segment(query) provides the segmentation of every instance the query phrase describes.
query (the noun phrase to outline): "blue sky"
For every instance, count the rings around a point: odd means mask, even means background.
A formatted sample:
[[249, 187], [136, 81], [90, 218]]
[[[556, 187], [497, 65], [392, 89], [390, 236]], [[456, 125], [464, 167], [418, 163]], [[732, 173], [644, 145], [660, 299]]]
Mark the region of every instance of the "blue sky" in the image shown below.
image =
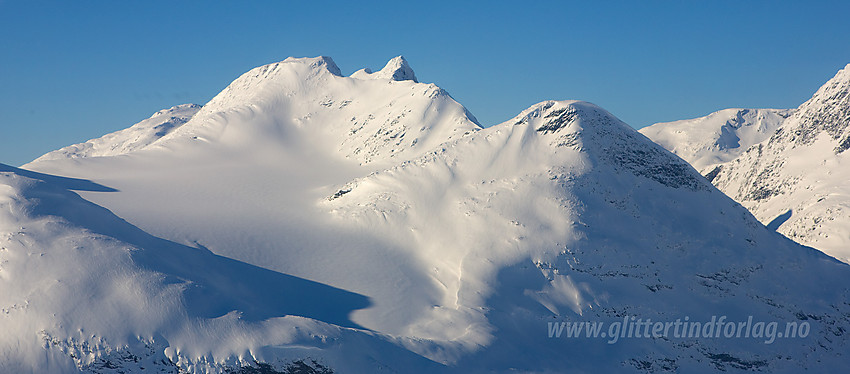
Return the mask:
[[379, 68], [394, 55], [405, 55], [421, 81], [435, 83], [447, 90], [486, 126], [507, 120], [534, 103], [548, 99], [579, 99], [597, 103], [636, 128], [657, 122], [696, 117], [727, 107], [796, 107], [850, 60], [850, 1], [685, 1], [471, 2], [431, 1], [426, 2], [152, 1], [28, 1], [0, 0], [0, 162], [18, 166], [48, 151], [127, 127], [161, 109], [187, 102], [203, 104], [244, 71], [291, 56], [331, 55], [346, 75], [362, 67]]

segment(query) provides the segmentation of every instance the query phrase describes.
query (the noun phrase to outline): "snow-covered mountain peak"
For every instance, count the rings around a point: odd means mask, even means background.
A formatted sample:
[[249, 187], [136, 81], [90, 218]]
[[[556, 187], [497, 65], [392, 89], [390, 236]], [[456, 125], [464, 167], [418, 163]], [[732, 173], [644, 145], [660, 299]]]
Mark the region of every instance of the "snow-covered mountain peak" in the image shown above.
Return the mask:
[[779, 137], [783, 142], [792, 143], [796, 146], [812, 144], [820, 134], [825, 132], [833, 140], [840, 140], [833, 151], [839, 154], [850, 147], [850, 98], [850, 64], [843, 69], [838, 71], [836, 75], [819, 88], [813, 97], [800, 106], [796, 115], [789, 119], [788, 125], [782, 128], [787, 131]]
[[[301, 64], [306, 65], [313, 69], [320, 69], [325, 70], [336, 76], [342, 76], [341, 71], [331, 57], [325, 56], [320, 56], [316, 57], [304, 57], [300, 58], [296, 57], [289, 57], [280, 63]], [[270, 64], [274, 66], [278, 64]]]
[[652, 179], [662, 184], [672, 187], [685, 187], [691, 189], [706, 189], [708, 184], [691, 166], [638, 133], [632, 128], [601, 107], [585, 101], [544, 101], [527, 109], [508, 123], [514, 126], [527, 126], [541, 136], [547, 138], [549, 144], [557, 149], [566, 147], [584, 153], [597, 165], [607, 165], [617, 171], [628, 171], [636, 175]]
[[[449, 326], [468, 326], [462, 339], [455, 335], [436, 335], [441, 339], [473, 341], [483, 346], [490, 344], [488, 322], [478, 318], [482, 309], [490, 322], [503, 316], [513, 327], [519, 313], [503, 312], [509, 308], [490, 300], [503, 298], [506, 291], [497, 288], [511, 282], [541, 279], [540, 288], [515, 288], [514, 295], [530, 296], [529, 310], [542, 307], [555, 315], [622, 314], [601, 298], [622, 299], [610, 285], [644, 278], [643, 289], [626, 292], [641, 301], [624, 308], [658, 308], [658, 304], [644, 302], [675, 293], [676, 309], [689, 304], [683, 300], [702, 293], [717, 301], [717, 283], [684, 286], [661, 280], [675, 273], [685, 274], [682, 279], [701, 279], [703, 273], [728, 282], [725, 273], [747, 279], [764, 270], [767, 275], [784, 263], [810, 262], [783, 248], [788, 242], [757, 224], [745, 210], [712, 188], [705, 179], [683, 161], [654, 144], [599, 107], [581, 101], [547, 101], [534, 105], [511, 120], [446, 144], [422, 158], [357, 179], [328, 195], [325, 205], [340, 221], [368, 228], [381, 226], [381, 234], [413, 248], [443, 293], [426, 316], [428, 329], [413, 328], [419, 332], [431, 334]], [[571, 298], [551, 298], [560, 281]], [[699, 239], [683, 239], [692, 229], [706, 234]], [[773, 284], [776, 274], [766, 276], [763, 281]], [[795, 257], [772, 263], [786, 254]], [[511, 329], [500, 325], [498, 335]], [[718, 306], [701, 304], [709, 310]]]
[[838, 71], [834, 77], [829, 81], [841, 82], [845, 88], [850, 84], [850, 62], [845, 67]]
[[382, 70], [377, 73], [379, 76], [389, 78], [396, 81], [411, 80], [414, 82], [418, 82], [414, 72], [406, 60], [403, 56], [397, 56], [389, 61]]
[[[243, 148], [265, 144], [273, 147], [288, 144], [309, 145], [333, 157], [341, 157], [365, 164], [390, 158], [415, 157], [437, 145], [480, 128], [473, 116], [443, 90], [435, 85], [418, 83], [406, 60], [400, 56], [391, 60], [382, 71], [370, 74], [364, 70], [349, 77], [340, 76], [338, 68], [329, 57], [303, 58], [289, 58], [281, 62], [256, 68], [240, 76], [206, 105], [191, 123], [162, 141], [161, 145], [175, 144], [216, 143]], [[393, 80], [395, 84], [388, 85], [386, 80]]]
[[567, 100], [562, 101], [548, 100], [536, 104], [521, 112], [513, 121], [515, 126], [527, 123], [535, 126], [535, 130], [543, 134], [562, 133], [562, 129], [567, 128], [579, 118], [587, 120], [606, 118], [614, 120], [598, 121], [590, 121], [586, 123], [596, 130], [600, 127], [614, 126], [625, 129], [629, 127], [617, 119], [610, 113], [594, 104], [585, 101]]
[[[849, 156], [850, 142], [850, 64], [818, 89], [816, 93], [782, 122], [769, 138], [750, 147], [736, 158], [716, 166], [707, 175], [718, 188], [750, 210], [763, 223], [794, 240], [824, 251], [846, 262], [850, 262], [850, 232], [846, 217], [850, 201], [846, 193], [850, 177], [845, 166]], [[690, 137], [700, 136], [693, 133]]]
[[330, 57], [321, 56], [312, 58], [290, 58], [250, 70], [236, 79], [202, 108], [196, 105], [180, 106], [159, 112], [150, 119], [125, 130], [47, 154], [37, 161], [71, 158], [125, 154], [144, 148], [193, 150], [219, 152], [203, 145], [221, 146], [244, 154], [257, 153], [259, 148], [272, 153], [294, 152], [297, 147], [307, 152], [317, 152], [331, 158], [344, 158], [363, 165], [382, 160], [400, 161], [417, 157], [444, 142], [463, 136], [480, 129], [476, 119], [444, 90], [433, 84], [418, 83], [406, 60], [400, 56], [389, 61], [384, 69], [374, 74], [364, 73], [369, 79], [342, 76], [337, 66]]
[[409, 65], [406, 59], [402, 56], [397, 56], [389, 61], [380, 71], [374, 72], [368, 68], [361, 69], [352, 74], [351, 77], [359, 79], [374, 79], [400, 81], [409, 80], [418, 83], [418, 81], [413, 70]]

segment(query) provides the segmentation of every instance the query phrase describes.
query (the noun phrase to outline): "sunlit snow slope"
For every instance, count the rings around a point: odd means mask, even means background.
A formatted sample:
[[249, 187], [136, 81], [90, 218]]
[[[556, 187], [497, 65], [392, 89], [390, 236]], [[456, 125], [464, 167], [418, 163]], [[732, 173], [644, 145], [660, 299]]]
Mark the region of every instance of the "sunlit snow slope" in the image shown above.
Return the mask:
[[[346, 78], [328, 57], [288, 60], [252, 70], [239, 78], [182, 126], [143, 149], [120, 156], [40, 160], [25, 166], [57, 184], [55, 174], [94, 184], [99, 188], [75, 188], [81, 196], [116, 213], [153, 242], [136, 243], [106, 229], [96, 232], [145, 249], [129, 253], [151, 253], [132, 263], [161, 276], [145, 290], [167, 289], [177, 296], [165, 298], [182, 316], [164, 321], [186, 321], [177, 332], [168, 324], [133, 328], [116, 325], [102, 341], [77, 332], [95, 328], [60, 325], [49, 336], [96, 346], [95, 352], [148, 349], [151, 357], [166, 356], [168, 364], [190, 372], [216, 372], [265, 361], [280, 371], [298, 359], [343, 372], [479, 372], [746, 371], [797, 372], [803, 368], [838, 370], [846, 365], [849, 266], [764, 228], [748, 211], [721, 193], [687, 164], [595, 105], [576, 101], [546, 101], [503, 123], [482, 130], [467, 111], [438, 86], [420, 83], [404, 59], [395, 58], [377, 73], [361, 70]], [[613, 345], [600, 338], [548, 338], [548, 321], [616, 321], [631, 316], [658, 321], [709, 320], [712, 315], [726, 315], [730, 320], [809, 321], [813, 331], [804, 339], [778, 340], [769, 345], [758, 339], [625, 339]], [[199, 262], [182, 254], [191, 252], [267, 274], [238, 277], [224, 265], [204, 273], [189, 265]], [[10, 348], [10, 358], [35, 365], [68, 361], [68, 352], [47, 347], [48, 355], [26, 357]], [[56, 305], [41, 307], [47, 315], [74, 316]], [[109, 372], [86, 361], [75, 367], [96, 372]], [[216, 292], [195, 292], [191, 285], [206, 283]], [[3, 219], [15, 227], [28, 216]], [[234, 327], [222, 334], [215, 323]], [[23, 331], [16, 339], [38, 339]], [[210, 343], [210, 335], [228, 337]], [[32, 317], [38, 325], [50, 318]], [[17, 178], [26, 171], [9, 170]]]
[[[349, 328], [357, 326], [347, 317], [350, 311], [370, 305], [365, 296], [218, 256], [203, 248], [191, 247], [154, 237], [71, 191], [112, 191], [94, 182], [34, 173], [0, 164], [0, 329], [0, 373], [147, 373], [216, 372], [227, 366], [238, 367], [259, 361], [278, 362], [285, 368], [300, 360], [313, 366], [311, 355], [334, 367], [353, 367], [365, 373], [380, 370], [376, 362], [432, 369], [438, 365], [395, 346], [391, 338]], [[372, 341], [364, 348], [362, 340]], [[321, 349], [321, 357], [312, 354]]]

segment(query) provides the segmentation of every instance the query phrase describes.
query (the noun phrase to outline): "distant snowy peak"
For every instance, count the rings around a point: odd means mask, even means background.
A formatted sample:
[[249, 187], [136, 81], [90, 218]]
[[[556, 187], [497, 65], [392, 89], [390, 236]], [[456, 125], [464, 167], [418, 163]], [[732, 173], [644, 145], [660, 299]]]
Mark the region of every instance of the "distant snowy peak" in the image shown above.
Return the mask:
[[92, 140], [62, 148], [39, 157], [36, 161], [70, 158], [113, 156], [129, 153], [146, 147], [173, 131], [187, 122], [202, 108], [198, 104], [184, 104], [156, 112], [151, 117], [123, 130], [117, 131]]
[[850, 64], [827, 82], [807, 101], [800, 106], [777, 130], [770, 138], [751, 147], [737, 158], [719, 167], [711, 176], [714, 185], [752, 211], [759, 220], [799, 243], [817, 248], [846, 262], [850, 262], [850, 221], [847, 213], [850, 203], [847, 193], [850, 188], [850, 174], [847, 167], [850, 145]]
[[639, 130], [643, 134], [688, 162], [701, 172], [706, 173], [715, 166], [732, 160], [753, 145], [768, 139], [785, 120], [794, 113], [794, 109], [747, 109], [733, 108], [721, 110], [699, 118], [662, 123], [657, 123]]
[[819, 249], [846, 262], [850, 262], [850, 222], [846, 218], [850, 203], [846, 193], [850, 177], [845, 166], [850, 148], [850, 64], [828, 81], [807, 101], [795, 109], [784, 110], [768, 109], [726, 109], [701, 118], [652, 125], [639, 131], [690, 163], [702, 173], [719, 189], [746, 207], [763, 223], [794, 240]]
[[368, 68], [361, 69], [351, 75], [351, 77], [361, 79], [375, 79], [399, 81], [409, 80], [418, 83], [418, 81], [413, 70], [409, 65], [406, 59], [402, 56], [397, 56], [389, 61], [384, 68], [377, 72], [373, 72]]

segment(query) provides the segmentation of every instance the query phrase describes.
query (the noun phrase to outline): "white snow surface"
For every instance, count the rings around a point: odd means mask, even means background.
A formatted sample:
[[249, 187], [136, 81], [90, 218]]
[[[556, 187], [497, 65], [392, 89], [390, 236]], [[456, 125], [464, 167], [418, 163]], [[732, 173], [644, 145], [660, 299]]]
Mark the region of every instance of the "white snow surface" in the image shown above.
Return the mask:
[[184, 104], [156, 112], [151, 117], [128, 128], [111, 133], [99, 138], [65, 147], [48, 153], [38, 158], [37, 161], [66, 158], [96, 157], [113, 156], [129, 153], [146, 147], [153, 143], [185, 123], [200, 110], [201, 106], [196, 104]]
[[[312, 356], [334, 366], [360, 366], [364, 372], [377, 370], [369, 360], [423, 368], [435, 367], [434, 363], [397, 347], [393, 338], [348, 327], [347, 309], [368, 306], [367, 297], [218, 256], [202, 248], [190, 247], [151, 236], [99, 206], [86, 201], [68, 189], [110, 191], [96, 183], [33, 173], [0, 164], [0, 275], [1, 299], [0, 373], [138, 373], [217, 372], [254, 363]], [[371, 340], [370, 353], [357, 341], [361, 339]], [[321, 358], [312, 353], [323, 349]], [[310, 315], [316, 320], [297, 316]]]
[[721, 110], [699, 118], [662, 123], [658, 123], [638, 130], [644, 135], [688, 162], [701, 173], [706, 174], [718, 165], [731, 161], [752, 146], [769, 138], [786, 118], [793, 114], [794, 110], [784, 109], [749, 109], [734, 108]]
[[[418, 82], [404, 59], [391, 60], [387, 67], [404, 75], [359, 72], [345, 78], [329, 57], [288, 59], [252, 70], [236, 80], [183, 125], [141, 150], [111, 157], [40, 159], [20, 169], [2, 166], [0, 177], [0, 308], [0, 322], [9, 334], [0, 337], [0, 368], [23, 372], [106, 372], [151, 370], [214, 373], [263, 362], [281, 371], [298, 359], [342, 373], [633, 372], [677, 370], [682, 372], [840, 370], [846, 366], [850, 308], [850, 267], [765, 228], [748, 211], [721, 193], [691, 167], [594, 104], [577, 101], [547, 101], [535, 105], [508, 121], [482, 130], [470, 113], [437, 86]], [[726, 315], [730, 320], [807, 321], [813, 325], [809, 337], [764, 343], [759, 339], [625, 339], [613, 345], [601, 338], [548, 338], [547, 321], [617, 321], [630, 316], [657, 321], [708, 321], [712, 315]]]

